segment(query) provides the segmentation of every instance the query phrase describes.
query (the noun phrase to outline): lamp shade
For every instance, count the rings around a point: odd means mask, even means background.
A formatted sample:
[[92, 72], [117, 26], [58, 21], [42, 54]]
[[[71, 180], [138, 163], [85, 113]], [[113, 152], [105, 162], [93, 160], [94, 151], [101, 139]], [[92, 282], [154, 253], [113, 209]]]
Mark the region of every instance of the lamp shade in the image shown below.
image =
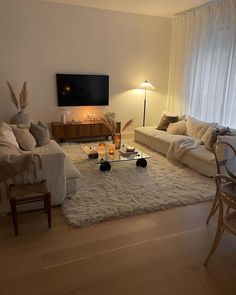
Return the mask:
[[155, 90], [156, 89], [151, 83], [146, 80], [144, 81], [139, 85], [139, 89], [148, 90]]

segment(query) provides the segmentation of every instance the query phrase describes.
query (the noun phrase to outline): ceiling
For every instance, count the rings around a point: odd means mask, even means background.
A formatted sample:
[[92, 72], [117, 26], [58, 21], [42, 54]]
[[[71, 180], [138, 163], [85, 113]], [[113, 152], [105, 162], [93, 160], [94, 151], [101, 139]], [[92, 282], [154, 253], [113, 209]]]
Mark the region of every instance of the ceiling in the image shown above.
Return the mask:
[[182, 12], [193, 8], [199, 6], [203, 5], [214, 0], [43, 0], [45, 1], [59, 3], [89, 7], [110, 10], [125, 12], [140, 14], [147, 15], [159, 16], [170, 17]]

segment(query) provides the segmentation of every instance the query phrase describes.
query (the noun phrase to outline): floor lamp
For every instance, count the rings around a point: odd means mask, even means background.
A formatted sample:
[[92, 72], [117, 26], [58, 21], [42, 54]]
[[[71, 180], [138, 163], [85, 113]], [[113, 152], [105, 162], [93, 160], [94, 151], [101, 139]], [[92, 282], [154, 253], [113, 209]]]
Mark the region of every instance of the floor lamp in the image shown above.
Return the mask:
[[146, 80], [140, 84], [139, 89], [143, 89], [145, 92], [144, 102], [143, 117], [143, 127], [145, 126], [146, 114], [146, 103], [147, 99], [146, 94], [147, 96], [147, 90], [154, 90], [156, 89], [151, 83]]

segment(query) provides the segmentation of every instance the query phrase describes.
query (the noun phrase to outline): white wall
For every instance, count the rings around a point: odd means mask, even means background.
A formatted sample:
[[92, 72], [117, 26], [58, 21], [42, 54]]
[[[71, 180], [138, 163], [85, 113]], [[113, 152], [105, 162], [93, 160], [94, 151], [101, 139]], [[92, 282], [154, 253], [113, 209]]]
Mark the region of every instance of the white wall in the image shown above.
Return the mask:
[[157, 91], [148, 94], [147, 124], [157, 124], [161, 113], [165, 107], [166, 101], [171, 33], [171, 20], [167, 18], [155, 17], [116, 12], [31, 0], [8, 0], [0, 2], [0, 120], [9, 121], [10, 117], [15, 114], [14, 105], [10, 102], [9, 93], [4, 81], [9, 80], [19, 93], [23, 81], [27, 79], [30, 98], [30, 104], [27, 109], [33, 120], [53, 121], [59, 119], [59, 109], [57, 105], [55, 76], [56, 72], [65, 73], [108, 74], [110, 78], [110, 103], [109, 107], [92, 108], [82, 107], [69, 108], [73, 112], [68, 119], [83, 119], [87, 111], [93, 112], [102, 111], [113, 111], [117, 113], [117, 119], [123, 122], [131, 118], [135, 118], [135, 126], [142, 125], [143, 91], [134, 90], [145, 78], [157, 86]]

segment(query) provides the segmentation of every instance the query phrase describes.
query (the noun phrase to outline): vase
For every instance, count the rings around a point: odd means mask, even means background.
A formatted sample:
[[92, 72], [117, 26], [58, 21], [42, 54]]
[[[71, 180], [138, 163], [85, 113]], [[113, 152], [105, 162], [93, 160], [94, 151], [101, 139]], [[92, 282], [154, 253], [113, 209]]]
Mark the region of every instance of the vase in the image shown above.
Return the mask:
[[29, 124], [30, 122], [30, 116], [22, 111], [19, 112], [11, 118], [11, 124]]
[[121, 133], [114, 133], [112, 137], [113, 143], [115, 145], [115, 149], [120, 149], [121, 147]]

